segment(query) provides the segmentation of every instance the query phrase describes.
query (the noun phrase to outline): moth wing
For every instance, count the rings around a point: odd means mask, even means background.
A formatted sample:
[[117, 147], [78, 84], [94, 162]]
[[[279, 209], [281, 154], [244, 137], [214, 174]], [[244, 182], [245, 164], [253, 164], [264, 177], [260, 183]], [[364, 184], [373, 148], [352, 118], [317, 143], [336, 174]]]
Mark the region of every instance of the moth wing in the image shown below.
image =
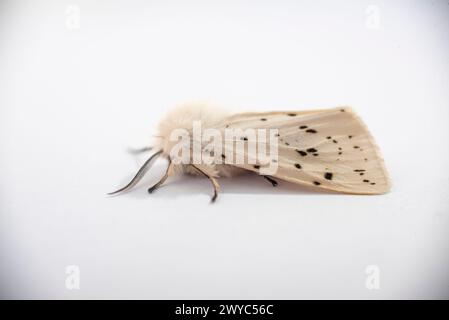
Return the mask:
[[[225, 119], [222, 128], [241, 129], [277, 129], [279, 134], [278, 147], [277, 171], [272, 176], [291, 182], [307, 186], [311, 186], [344, 193], [359, 194], [382, 194], [388, 192], [390, 188], [390, 183], [381, 153], [365, 124], [361, 120], [349, 107], [306, 111], [295, 111], [256, 113], [243, 113], [234, 115]], [[225, 162], [247, 170], [260, 172], [261, 166], [247, 163], [238, 164], [230, 163], [227, 158]], [[235, 159], [237, 152], [229, 149], [230, 144], [224, 144], [224, 151], [232, 153]], [[269, 150], [269, 140], [265, 149]], [[245, 156], [249, 148], [244, 148]]]

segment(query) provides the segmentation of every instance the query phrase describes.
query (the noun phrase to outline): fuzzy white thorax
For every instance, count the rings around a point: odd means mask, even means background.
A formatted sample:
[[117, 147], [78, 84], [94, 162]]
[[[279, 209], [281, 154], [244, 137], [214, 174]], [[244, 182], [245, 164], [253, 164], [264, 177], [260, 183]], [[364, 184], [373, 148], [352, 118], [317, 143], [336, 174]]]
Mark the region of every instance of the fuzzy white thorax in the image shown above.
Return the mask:
[[[217, 106], [207, 103], [189, 103], [178, 106], [167, 114], [159, 124], [158, 129], [157, 137], [153, 145], [158, 150], [162, 150], [165, 157], [169, 157], [172, 148], [180, 142], [169, 138], [174, 130], [185, 129], [192, 137], [193, 131], [193, 124], [200, 121], [202, 129], [216, 128], [220, 126], [229, 113]], [[211, 165], [201, 164], [197, 166], [208, 174], [216, 177], [221, 176], [230, 176], [234, 174], [243, 172], [243, 170], [229, 165], [209, 164]], [[197, 171], [189, 166], [180, 164], [173, 167], [176, 172], [184, 172], [198, 175]]]

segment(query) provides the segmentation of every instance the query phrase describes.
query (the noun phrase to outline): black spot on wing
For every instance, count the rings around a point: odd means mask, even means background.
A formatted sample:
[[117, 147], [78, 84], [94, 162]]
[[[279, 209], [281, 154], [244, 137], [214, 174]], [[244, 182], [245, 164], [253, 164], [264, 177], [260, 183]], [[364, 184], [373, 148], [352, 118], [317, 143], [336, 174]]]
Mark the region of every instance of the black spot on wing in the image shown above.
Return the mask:
[[318, 132], [314, 129], [307, 129], [306, 132], [311, 133], [316, 133]]
[[309, 127], [305, 125], [301, 125], [303, 126], [299, 126], [299, 129], [306, 129]]
[[260, 165], [254, 165], [253, 167], [256, 169], [260, 169]]
[[298, 169], [302, 169], [302, 167], [299, 163], [295, 163], [295, 167]]
[[328, 180], [332, 180], [333, 176], [333, 174], [329, 172], [327, 172], [324, 174], [324, 178]]
[[288, 113], [287, 115], [291, 117], [293, 117], [297, 115], [296, 113]]
[[316, 152], [318, 151], [314, 148], [309, 148], [305, 151], [309, 152], [314, 153], [312, 152]]
[[317, 185], [321, 185], [321, 183], [317, 181], [313, 181], [313, 184], [319, 186]]
[[266, 118], [262, 118], [259, 120], [263, 121], [267, 121], [267, 119]]
[[296, 150], [296, 152], [297, 152], [302, 156], [307, 156], [307, 152], [306, 152], [302, 150]]

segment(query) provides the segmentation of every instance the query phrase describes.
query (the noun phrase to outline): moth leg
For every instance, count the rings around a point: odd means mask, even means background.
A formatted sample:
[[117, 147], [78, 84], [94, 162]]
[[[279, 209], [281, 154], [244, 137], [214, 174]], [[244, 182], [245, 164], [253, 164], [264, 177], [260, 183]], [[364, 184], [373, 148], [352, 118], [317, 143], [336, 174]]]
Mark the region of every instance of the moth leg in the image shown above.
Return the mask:
[[161, 186], [167, 179], [171, 174], [172, 172], [173, 165], [170, 159], [169, 160], [169, 164], [165, 173], [163, 177], [154, 185], [148, 189], [148, 192], [151, 193]]
[[269, 176], [264, 176], [266, 175], [262, 176], [271, 183], [273, 187], [274, 187], [278, 186], [278, 182]]
[[199, 172], [210, 180], [214, 188], [214, 194], [211, 199], [212, 204], [217, 199], [219, 190], [220, 190], [220, 187], [217, 181], [214, 177], [209, 175], [196, 166], [192, 164], [190, 165], [197, 170]]

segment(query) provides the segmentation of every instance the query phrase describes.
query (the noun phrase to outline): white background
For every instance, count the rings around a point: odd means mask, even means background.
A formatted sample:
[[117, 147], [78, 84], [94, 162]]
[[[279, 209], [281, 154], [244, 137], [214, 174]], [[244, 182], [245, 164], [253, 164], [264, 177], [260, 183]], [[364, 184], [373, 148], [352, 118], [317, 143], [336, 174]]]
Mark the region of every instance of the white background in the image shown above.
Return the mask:
[[[449, 3], [445, 1], [167, 1], [10, 1], [0, 3], [0, 293], [2, 298], [44, 298], [253, 299], [348, 298], [449, 298], [449, 127]], [[151, 196], [145, 190], [159, 178], [166, 166], [161, 160], [134, 191], [112, 199], [104, 194], [126, 183], [148, 155], [134, 156], [126, 152], [128, 146], [141, 146], [151, 141], [158, 121], [172, 105], [194, 100], [208, 100], [235, 110], [307, 109], [351, 105], [365, 120], [383, 152], [394, 185], [391, 193], [381, 196], [357, 196], [316, 193], [283, 183], [277, 189], [255, 175], [221, 181], [223, 191], [215, 205], [208, 204], [212, 190], [207, 180], [185, 176], [173, 179]], [[80, 267], [80, 290], [68, 290], [65, 285], [67, 265]], [[380, 269], [380, 289], [368, 290], [366, 268], [373, 264]]]

